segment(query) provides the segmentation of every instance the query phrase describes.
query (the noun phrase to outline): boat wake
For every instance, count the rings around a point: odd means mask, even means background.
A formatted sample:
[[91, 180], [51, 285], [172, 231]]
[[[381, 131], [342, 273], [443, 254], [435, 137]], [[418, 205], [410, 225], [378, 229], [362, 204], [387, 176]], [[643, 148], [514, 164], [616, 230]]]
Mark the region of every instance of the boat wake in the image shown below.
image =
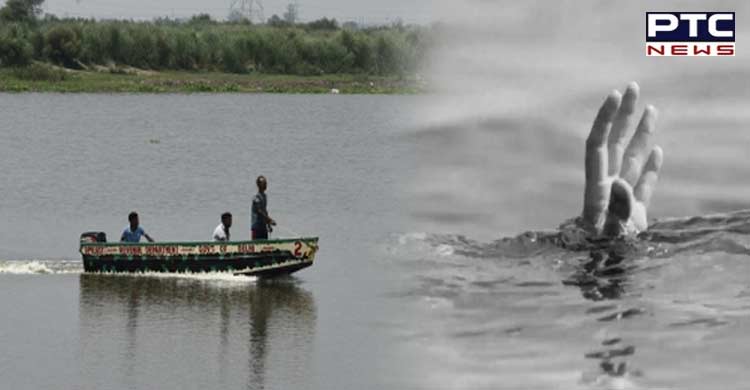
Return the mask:
[[30, 275], [39, 274], [75, 274], [83, 272], [83, 266], [81, 261], [73, 260], [0, 260], [0, 274]]
[[[0, 260], [0, 275], [49, 275], [72, 274], [81, 274], [84, 272], [82, 262], [78, 260]], [[168, 279], [181, 279], [203, 281], [215, 281], [245, 284], [257, 281], [257, 278], [252, 276], [236, 275], [225, 272], [189, 273], [174, 273], [152, 272], [147, 272], [143, 273], [121, 273], [101, 274], [113, 277], [142, 277]]]

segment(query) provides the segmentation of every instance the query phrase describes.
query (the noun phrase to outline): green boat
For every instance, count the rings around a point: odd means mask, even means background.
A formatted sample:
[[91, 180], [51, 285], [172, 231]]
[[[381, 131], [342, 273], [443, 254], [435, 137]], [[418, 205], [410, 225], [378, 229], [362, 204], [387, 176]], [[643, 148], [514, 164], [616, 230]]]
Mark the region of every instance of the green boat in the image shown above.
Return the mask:
[[106, 234], [99, 232], [88, 232], [81, 235], [80, 251], [85, 272], [113, 273], [118, 272], [155, 272], [178, 273], [221, 272], [262, 277], [271, 277], [287, 275], [312, 265], [318, 246], [318, 237], [226, 242], [206, 242], [106, 243]]

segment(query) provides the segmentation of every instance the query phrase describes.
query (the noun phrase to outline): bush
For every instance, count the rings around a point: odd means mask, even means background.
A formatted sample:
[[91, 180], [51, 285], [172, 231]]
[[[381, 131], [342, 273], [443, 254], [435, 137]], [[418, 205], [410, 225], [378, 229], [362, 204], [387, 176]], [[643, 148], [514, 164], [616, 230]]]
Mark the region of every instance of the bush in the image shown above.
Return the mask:
[[111, 61], [119, 62], [123, 62], [124, 58], [123, 41], [121, 31], [117, 24], [110, 24], [107, 32], [102, 37], [104, 40], [104, 47], [106, 55]]
[[28, 66], [17, 68], [12, 71], [13, 76], [21, 80], [34, 81], [46, 81], [57, 82], [66, 80], [68, 78], [68, 74], [63, 70], [41, 64], [35, 63]]
[[29, 43], [19, 38], [15, 38], [4, 36], [0, 36], [0, 66], [6, 67], [15, 66], [25, 66], [31, 63], [33, 51]]
[[189, 23], [194, 24], [209, 24], [213, 23], [213, 20], [212, 20], [210, 15], [205, 13], [201, 13], [203, 14], [198, 14], [191, 17]]
[[355, 73], [395, 75], [416, 71], [431, 43], [429, 30], [415, 27], [384, 27], [359, 30], [341, 30], [334, 19], [322, 19], [306, 24], [291, 25], [278, 17], [271, 19], [274, 27], [237, 23], [222, 23], [210, 20], [204, 15], [189, 22], [165, 19], [152, 22], [102, 21], [46, 17], [33, 26], [20, 23], [0, 24], [0, 66], [28, 63], [30, 47], [32, 58], [74, 68], [87, 64], [110, 65], [157, 69], [202, 70], [206, 71], [219, 70], [234, 73], [244, 73], [251, 70], [268, 73], [308, 75], [340, 73]]
[[373, 54], [374, 52], [365, 34], [357, 33], [353, 33], [347, 30], [343, 30], [340, 36], [341, 43], [352, 56], [352, 68], [357, 71], [366, 72], [372, 70], [374, 62]]
[[339, 30], [338, 22], [334, 18], [330, 19], [324, 17], [320, 19], [310, 22], [306, 24], [306, 28], [312, 30]]
[[200, 63], [204, 68], [208, 68], [222, 64], [223, 58], [223, 52], [222, 47], [225, 41], [218, 35], [210, 30], [208, 32], [201, 34], [198, 41], [200, 46], [202, 46], [199, 50], [200, 54]]
[[44, 51], [45, 41], [44, 34], [39, 31], [34, 31], [30, 37], [31, 45], [33, 48], [33, 55], [34, 59], [38, 60], [42, 60], [44, 56]]
[[354, 56], [337, 40], [329, 40], [325, 41], [313, 41], [308, 43], [303, 52], [304, 57], [306, 62], [316, 65], [320, 71], [317, 73], [328, 73], [330, 74], [344, 72], [351, 72], [354, 60]]
[[112, 59], [107, 55], [106, 37], [106, 30], [98, 25], [88, 25], [83, 28], [81, 40], [81, 51], [80, 58], [82, 62], [92, 64], [104, 64]]
[[146, 68], [154, 68], [158, 67], [160, 60], [159, 55], [156, 49], [156, 43], [154, 37], [156, 34], [149, 28], [138, 26], [128, 29], [128, 39], [126, 40], [129, 50], [126, 50], [126, 55], [123, 62], [135, 67]]
[[375, 49], [376, 57], [376, 69], [379, 74], [391, 74], [396, 73], [397, 69], [396, 58], [397, 55], [394, 43], [386, 39], [381, 35], [377, 40]]
[[66, 67], [77, 68], [77, 61], [81, 51], [81, 43], [79, 38], [72, 28], [65, 26], [56, 26], [49, 30], [45, 37], [46, 44], [44, 50], [44, 55], [54, 63], [62, 65]]
[[42, 10], [41, 6], [44, 0], [7, 0], [2, 8], [0, 8], [0, 21], [7, 22], [13, 22], [30, 23], [35, 21], [36, 17], [40, 14]]
[[197, 36], [192, 32], [186, 32], [180, 31], [175, 34], [174, 61], [174, 67], [180, 69], [191, 70], [195, 69], [200, 62], [200, 57], [199, 44], [197, 40]]
[[161, 29], [157, 29], [156, 34], [154, 38], [154, 44], [156, 53], [156, 61], [155, 68], [168, 68], [174, 65], [172, 60], [174, 53], [173, 46], [168, 37], [166, 33]]
[[260, 39], [256, 33], [246, 33], [245, 34], [235, 39], [233, 44], [237, 55], [246, 67], [250, 63], [252, 67], [256, 67], [258, 62], [260, 45]]

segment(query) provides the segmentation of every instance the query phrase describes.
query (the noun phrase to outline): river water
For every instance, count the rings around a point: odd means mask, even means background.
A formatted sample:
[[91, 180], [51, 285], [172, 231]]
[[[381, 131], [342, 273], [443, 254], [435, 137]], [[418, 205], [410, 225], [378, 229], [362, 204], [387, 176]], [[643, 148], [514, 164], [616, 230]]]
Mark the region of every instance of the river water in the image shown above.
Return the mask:
[[[580, 199], [580, 145], [585, 135], [585, 115], [581, 115], [581, 129], [538, 125], [533, 135], [524, 121], [482, 119], [438, 128], [414, 119], [425, 97], [234, 95], [25, 95], [0, 95], [5, 119], [2, 130], [3, 182], [0, 199], [0, 341], [0, 375], [2, 388], [273, 388], [551, 388], [741, 388], [747, 377], [746, 351], [750, 326], [749, 213], [733, 213], [711, 217], [666, 219], [638, 240], [590, 250], [564, 250], [545, 233], [516, 233], [553, 227], [578, 211]], [[268, 282], [224, 275], [83, 275], [76, 246], [79, 232], [98, 228], [117, 238], [130, 210], [139, 210], [143, 227], [157, 240], [206, 240], [224, 210], [235, 213], [234, 238], [247, 235], [248, 207], [256, 174], [269, 177], [269, 208], [279, 223], [276, 236], [319, 234], [322, 245], [315, 265], [290, 279]], [[651, 209], [658, 215], [696, 203], [695, 216], [747, 206], [736, 199], [747, 193], [747, 183], [728, 182], [705, 193], [683, 192], [683, 187], [704, 189], [704, 182], [726, 167], [728, 157], [720, 155], [702, 162], [699, 176], [685, 171], [699, 166], [668, 166]], [[728, 125], [713, 134], [727, 155], [739, 154], [745, 135]], [[691, 150], [666, 131], [661, 140], [686, 154]], [[592, 115], [598, 99], [593, 91], [582, 98], [595, 104], [581, 112]], [[683, 128], [698, 138], [702, 129]], [[732, 166], [740, 178], [747, 167]]]
[[[240, 95], [79, 95], [25, 94], [0, 96], [3, 120], [0, 126], [0, 154], [2, 161], [0, 197], [0, 336], [0, 388], [118, 389], [123, 388], [378, 388], [409, 375], [408, 359], [396, 354], [394, 329], [407, 329], [408, 316], [386, 296], [397, 290], [398, 279], [385, 250], [393, 236], [401, 232], [406, 214], [399, 189], [415, 169], [413, 145], [403, 142], [401, 132], [413, 114], [416, 97]], [[289, 280], [263, 284], [251, 278], [214, 275], [187, 277], [82, 275], [77, 246], [79, 232], [100, 229], [115, 241], [127, 223], [127, 213], [138, 210], [143, 228], [157, 240], [208, 240], [223, 211], [234, 213], [233, 238], [249, 238], [249, 205], [255, 191], [254, 180], [261, 173], [269, 179], [269, 210], [279, 225], [274, 236], [315, 235], [321, 238], [316, 264]]]

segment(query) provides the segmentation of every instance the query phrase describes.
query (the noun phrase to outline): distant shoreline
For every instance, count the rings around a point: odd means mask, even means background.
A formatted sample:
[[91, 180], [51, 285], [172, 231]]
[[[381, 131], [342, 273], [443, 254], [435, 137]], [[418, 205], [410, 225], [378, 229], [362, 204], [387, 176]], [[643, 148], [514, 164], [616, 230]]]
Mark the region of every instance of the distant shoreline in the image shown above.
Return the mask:
[[425, 84], [414, 78], [401, 78], [394, 76], [376, 76], [356, 74], [340, 74], [312, 76], [283, 75], [256, 73], [242, 75], [222, 72], [150, 71], [128, 68], [123, 69], [71, 70], [41, 65], [33, 68], [0, 69], [0, 92], [47, 92], [70, 93], [256, 93], [325, 94], [330, 93], [353, 94], [417, 94], [425, 92]]
[[[275, 16], [262, 25], [246, 21], [214, 21], [207, 15], [197, 15], [188, 20], [159, 19], [148, 22], [70, 18], [60, 19], [51, 14], [39, 19], [39, 9], [0, 8], [0, 91], [15, 92], [192, 93], [196, 92], [394, 94], [420, 93], [423, 84], [417, 76], [433, 41], [431, 28], [394, 23], [388, 26], [365, 27], [353, 25], [340, 26], [334, 18], [298, 24], [292, 14], [286, 22]], [[27, 1], [38, 2], [43, 0], [14, 0], [14, 4]]]

